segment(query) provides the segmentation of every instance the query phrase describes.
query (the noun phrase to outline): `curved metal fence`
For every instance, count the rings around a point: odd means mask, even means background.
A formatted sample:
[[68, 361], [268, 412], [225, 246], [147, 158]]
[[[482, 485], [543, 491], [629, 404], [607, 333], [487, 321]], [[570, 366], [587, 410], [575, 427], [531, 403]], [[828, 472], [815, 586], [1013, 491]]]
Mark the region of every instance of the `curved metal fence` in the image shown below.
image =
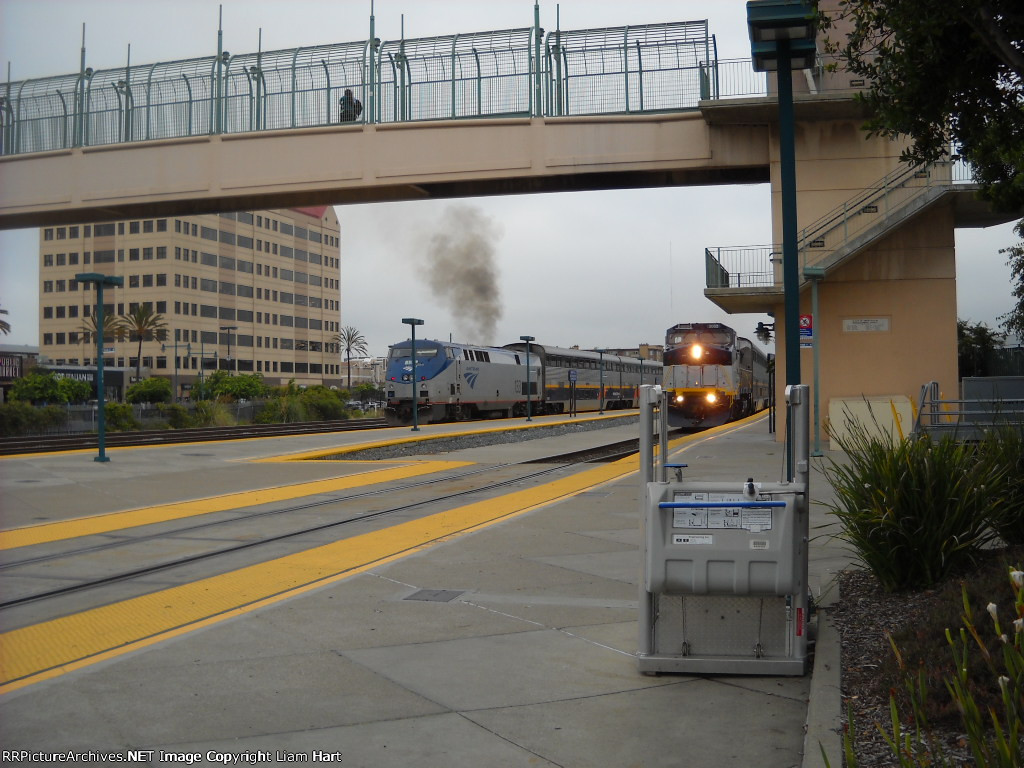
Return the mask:
[[[700, 100], [719, 96], [717, 54], [705, 20], [629, 27], [544, 33], [536, 27], [394, 41], [366, 40], [283, 50], [207, 57], [95, 71], [85, 67], [77, 74], [5, 83], [0, 90], [0, 154], [16, 154], [177, 137], [323, 126], [347, 121], [368, 123], [517, 116], [550, 116], [695, 110]], [[358, 113], [341, 105], [347, 90], [363, 109]]]

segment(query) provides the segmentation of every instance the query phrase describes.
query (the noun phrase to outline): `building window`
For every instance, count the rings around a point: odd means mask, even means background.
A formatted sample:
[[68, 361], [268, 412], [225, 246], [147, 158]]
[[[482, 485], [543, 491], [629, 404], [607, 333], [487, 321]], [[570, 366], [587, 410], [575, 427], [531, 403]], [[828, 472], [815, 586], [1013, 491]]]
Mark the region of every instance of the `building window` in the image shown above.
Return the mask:
[[136, 288], [140, 287], [139, 275], [135, 274], [129, 276], [129, 288]]
[[52, 228], [44, 229], [44, 241], [52, 241], [54, 238], [54, 231]]
[[142, 283], [143, 287], [153, 287], [154, 279], [152, 274], [146, 274], [142, 276]]
[[154, 230], [154, 225], [152, 220], [147, 220], [143, 222], [143, 233], [152, 233]]
[[54, 258], [53, 254], [43, 254], [43, 267], [52, 267], [54, 264]]
[[160, 273], [155, 275], [156, 281], [156, 286], [162, 287], [167, 285], [167, 275], [164, 273]]

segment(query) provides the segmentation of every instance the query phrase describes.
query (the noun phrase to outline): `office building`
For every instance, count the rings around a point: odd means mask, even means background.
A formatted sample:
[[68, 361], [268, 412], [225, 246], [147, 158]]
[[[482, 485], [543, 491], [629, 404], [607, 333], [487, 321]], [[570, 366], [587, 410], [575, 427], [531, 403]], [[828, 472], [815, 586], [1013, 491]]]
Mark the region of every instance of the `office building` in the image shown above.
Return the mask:
[[[142, 341], [142, 366], [151, 374], [179, 380], [179, 394], [186, 395], [195, 379], [218, 368], [240, 373], [261, 373], [268, 385], [288, 384], [342, 386], [342, 368], [335, 336], [339, 329], [339, 223], [333, 207], [320, 207], [132, 220], [41, 228], [40, 233], [40, 352], [55, 366], [87, 366], [96, 364], [97, 348], [89, 330], [95, 302], [94, 287], [74, 280], [77, 273], [98, 273], [123, 277], [124, 286], [104, 290], [105, 314], [124, 315], [147, 303], [166, 323], [165, 339]], [[105, 366], [134, 368], [137, 362], [138, 339], [104, 340]]]

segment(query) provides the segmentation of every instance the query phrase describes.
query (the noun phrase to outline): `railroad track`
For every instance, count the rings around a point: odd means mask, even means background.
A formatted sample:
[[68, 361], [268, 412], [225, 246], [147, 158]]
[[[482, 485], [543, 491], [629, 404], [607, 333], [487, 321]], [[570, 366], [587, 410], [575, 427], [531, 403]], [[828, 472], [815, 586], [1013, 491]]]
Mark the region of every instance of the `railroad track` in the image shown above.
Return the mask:
[[[583, 450], [557, 454], [524, 462], [477, 467], [401, 484], [308, 500], [244, 513], [230, 518], [188, 523], [152, 533], [91, 542], [83, 546], [24, 557], [12, 556], [0, 564], [0, 573], [53, 562], [66, 563], [73, 558], [135, 547], [141, 544], [193, 537], [198, 541], [215, 539], [225, 534], [212, 534], [213, 530], [243, 527], [243, 534], [238, 539], [210, 549], [147, 563], [131, 569], [117, 570], [64, 585], [20, 595], [7, 595], [0, 603], [0, 611], [111, 585], [202, 562], [332, 529], [339, 529], [395, 515], [403, 515], [422, 507], [527, 485], [547, 476], [557, 476], [579, 465], [599, 461], [611, 461], [636, 452], [636, 440], [628, 440]], [[381, 508], [370, 511], [362, 509], [338, 518], [301, 523], [296, 527], [261, 536], [253, 534], [246, 526], [258, 520], [278, 517], [302, 520], [304, 513], [323, 508], [343, 509], [354, 502], [360, 507], [372, 499], [393, 499], [397, 493], [432, 486], [455, 484], [452, 488], [394, 505], [386, 503]], [[489, 479], [497, 469], [509, 469], [519, 466], [527, 471], [510, 477], [466, 483], [468, 479], [480, 476]], [[106, 555], [103, 562], [110, 564], [117, 561]], [[538, 464], [548, 465], [542, 468], [532, 468]], [[95, 571], [95, 563], [87, 569]]]
[[[339, 420], [225, 427], [152, 430], [124, 432], [107, 432], [105, 442], [106, 447], [153, 445], [309, 434], [383, 428], [387, 425], [383, 418]], [[0, 456], [82, 449], [98, 448], [98, 436], [93, 433], [74, 435], [55, 435], [0, 438]]]

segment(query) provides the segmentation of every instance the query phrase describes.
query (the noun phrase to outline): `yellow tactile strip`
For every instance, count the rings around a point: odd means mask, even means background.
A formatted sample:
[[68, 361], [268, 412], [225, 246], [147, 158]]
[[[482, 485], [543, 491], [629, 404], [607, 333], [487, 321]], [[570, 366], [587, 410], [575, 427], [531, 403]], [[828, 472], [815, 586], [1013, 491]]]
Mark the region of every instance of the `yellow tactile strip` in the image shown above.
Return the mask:
[[0, 634], [0, 694], [210, 623], [358, 573], [371, 567], [445, 539], [568, 497], [637, 471], [637, 457], [599, 466], [546, 484], [429, 516], [202, 580]]
[[389, 482], [469, 465], [473, 462], [457, 461], [425, 461], [363, 472], [341, 477], [204, 498], [196, 500], [103, 514], [69, 520], [0, 531], [0, 550], [4, 550], [79, 537], [107, 533], [160, 522], [343, 490], [362, 486]]

